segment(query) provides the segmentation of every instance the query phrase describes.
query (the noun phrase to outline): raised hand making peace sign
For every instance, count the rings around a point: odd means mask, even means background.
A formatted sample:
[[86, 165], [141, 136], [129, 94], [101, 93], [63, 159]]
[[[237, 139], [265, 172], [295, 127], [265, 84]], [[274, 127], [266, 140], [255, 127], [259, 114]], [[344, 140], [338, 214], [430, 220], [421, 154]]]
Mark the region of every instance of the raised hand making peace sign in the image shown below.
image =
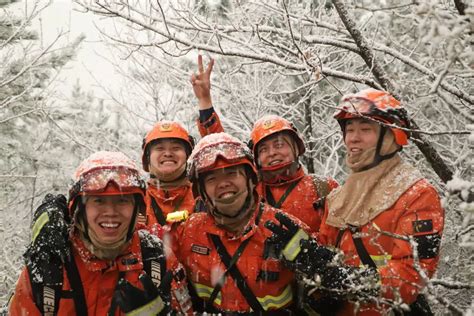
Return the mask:
[[204, 71], [203, 60], [202, 55], [198, 55], [198, 73], [193, 73], [191, 76], [191, 82], [193, 89], [195, 95], [199, 101], [199, 109], [202, 110], [208, 109], [212, 107], [212, 102], [210, 90], [211, 88], [210, 78], [214, 64], [214, 60], [211, 57], [206, 69]]

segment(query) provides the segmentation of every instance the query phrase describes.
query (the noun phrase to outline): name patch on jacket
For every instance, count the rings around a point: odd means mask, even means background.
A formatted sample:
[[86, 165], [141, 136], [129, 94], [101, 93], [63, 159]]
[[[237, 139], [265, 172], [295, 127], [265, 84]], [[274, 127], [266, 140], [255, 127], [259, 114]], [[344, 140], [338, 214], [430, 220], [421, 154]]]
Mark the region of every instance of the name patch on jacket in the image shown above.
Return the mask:
[[431, 219], [427, 219], [429, 220], [422, 220], [412, 221], [413, 229], [414, 232], [416, 233], [431, 232], [433, 229], [433, 223]]
[[209, 255], [210, 249], [210, 248], [204, 246], [196, 245], [192, 245], [191, 250], [192, 252], [204, 255]]

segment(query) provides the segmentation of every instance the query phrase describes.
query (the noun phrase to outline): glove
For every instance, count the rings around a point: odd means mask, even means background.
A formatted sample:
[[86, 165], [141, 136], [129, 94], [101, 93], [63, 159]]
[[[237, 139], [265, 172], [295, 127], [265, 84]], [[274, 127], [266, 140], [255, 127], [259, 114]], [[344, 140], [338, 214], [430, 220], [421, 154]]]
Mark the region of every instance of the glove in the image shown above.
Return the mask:
[[324, 247], [319, 246], [315, 240], [309, 237], [307, 233], [303, 231], [300, 227], [283, 213], [279, 211], [275, 216], [281, 225], [279, 226], [270, 221], [265, 222], [265, 226], [274, 233], [270, 238], [270, 243], [273, 243], [276, 253], [279, 253], [288, 268], [296, 272], [300, 272], [312, 278], [315, 273], [319, 273], [323, 271], [327, 264], [335, 257], [336, 253]]
[[331, 291], [336, 290], [341, 295], [346, 296], [355, 296], [359, 300], [366, 298], [372, 298], [378, 296], [380, 289], [380, 278], [376, 269], [372, 268], [345, 266], [331, 266], [326, 268], [324, 272], [320, 274], [321, 282], [321, 286]]
[[139, 279], [143, 286], [144, 290], [138, 289], [122, 278], [119, 281], [113, 299], [115, 302], [125, 314], [130, 316], [149, 315], [156, 315], [163, 311], [167, 311], [170, 304], [169, 298], [162, 299], [166, 296], [164, 294], [170, 292], [170, 288], [172, 277], [172, 273], [166, 273], [161, 283], [160, 288], [157, 288], [150, 277], [146, 274], [142, 274]]
[[[69, 255], [68, 234], [68, 224], [65, 219], [68, 210], [65, 195], [57, 195], [47, 194], [43, 200], [42, 204], [34, 212], [32, 228], [32, 240], [27, 249], [24, 255], [25, 263], [32, 273], [32, 281], [36, 283], [43, 282], [50, 285], [57, 285], [62, 283], [62, 274], [52, 272], [55, 271], [62, 271], [61, 266]], [[54, 265], [59, 269], [52, 269]]]

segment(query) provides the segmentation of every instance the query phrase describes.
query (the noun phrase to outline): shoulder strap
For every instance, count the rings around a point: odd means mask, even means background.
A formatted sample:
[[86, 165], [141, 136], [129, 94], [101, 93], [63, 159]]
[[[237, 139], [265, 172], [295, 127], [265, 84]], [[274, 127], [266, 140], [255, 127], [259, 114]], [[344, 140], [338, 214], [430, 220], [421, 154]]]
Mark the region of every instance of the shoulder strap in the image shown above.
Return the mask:
[[151, 196], [151, 202], [154, 213], [157, 220], [160, 225], [162, 226], [166, 225], [166, 220], [164, 216], [163, 212], [161, 208], [156, 201], [154, 197]]
[[268, 203], [272, 206], [279, 209], [289, 195], [296, 186], [297, 186], [301, 179], [298, 179], [290, 184], [287, 189], [281, 197], [278, 202], [276, 202], [271, 191], [270, 186], [266, 185], [265, 188], [265, 196]]
[[[227, 269], [223, 276], [224, 278], [227, 272], [231, 275], [239, 289], [244, 296], [254, 312], [262, 312], [263, 308], [253, 293], [235, 264], [243, 252], [251, 238], [249, 238], [242, 242], [232, 258], [230, 256], [218, 235], [210, 234], [209, 235], [222, 261]], [[214, 300], [221, 288], [223, 283], [223, 279], [221, 283], [220, 281], [211, 294], [210, 300], [212, 299], [211, 304], [213, 300]]]
[[67, 274], [73, 293], [73, 297], [76, 313], [76, 315], [82, 315], [87, 316], [87, 305], [85, 299], [84, 290], [82, 284], [77, 266], [73, 255], [65, 263], [64, 267], [65, 267]]
[[142, 256], [143, 265], [143, 269], [151, 278], [154, 284], [159, 287], [162, 279], [164, 278], [167, 268], [166, 262], [166, 258], [161, 247], [157, 244], [151, 243], [147, 238], [140, 235], [140, 241]]
[[56, 316], [58, 313], [59, 305], [59, 301], [61, 297], [62, 287], [62, 266], [58, 268], [54, 264], [52, 267], [54, 269], [59, 268], [57, 269], [61, 270], [57, 272], [61, 274], [61, 283], [54, 286], [41, 283], [33, 282], [33, 278], [32, 273], [30, 267], [27, 266], [27, 270], [29, 275], [33, 298], [36, 305], [41, 314], [44, 315], [46, 314]]
[[359, 233], [361, 228], [357, 227], [352, 227], [354, 228], [349, 229], [355, 246], [360, 259], [363, 264], [373, 268], [377, 270], [377, 267], [375, 263], [371, 257], [370, 256], [360, 237], [356, 237], [356, 239], [353, 235], [353, 231]]
[[336, 238], [335, 245], [333, 245], [337, 248], [339, 248], [341, 240], [342, 240], [343, 235], [345, 231], [345, 229], [340, 229], [338, 232], [338, 234]]

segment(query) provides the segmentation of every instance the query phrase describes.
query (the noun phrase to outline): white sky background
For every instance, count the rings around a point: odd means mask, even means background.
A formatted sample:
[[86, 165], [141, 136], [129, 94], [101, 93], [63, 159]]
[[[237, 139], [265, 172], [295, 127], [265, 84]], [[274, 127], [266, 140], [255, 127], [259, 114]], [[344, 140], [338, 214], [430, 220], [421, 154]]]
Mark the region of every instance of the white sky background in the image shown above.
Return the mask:
[[[73, 60], [66, 65], [61, 73], [58, 81], [62, 83], [59, 85], [58, 94], [59, 98], [70, 96], [72, 86], [79, 80], [81, 86], [85, 91], [94, 90], [94, 94], [99, 96], [101, 91], [96, 82], [97, 81], [107, 87], [115, 87], [120, 83], [112, 79], [117, 77], [111, 64], [105, 59], [110, 51], [101, 41], [100, 34], [94, 23], [101, 27], [105, 24], [99, 17], [95, 16], [91, 13], [83, 13], [78, 10], [78, 6], [73, 4], [71, 0], [52, 0], [51, 4], [41, 12], [31, 28], [38, 32], [43, 47], [49, 45], [60, 33], [66, 33], [55, 48], [63, 46], [70, 42], [74, 41], [80, 34], [84, 34], [86, 38], [82, 43]], [[12, 5], [24, 13], [26, 8], [30, 9], [33, 4], [33, 0], [24, 0], [20, 2]]]

